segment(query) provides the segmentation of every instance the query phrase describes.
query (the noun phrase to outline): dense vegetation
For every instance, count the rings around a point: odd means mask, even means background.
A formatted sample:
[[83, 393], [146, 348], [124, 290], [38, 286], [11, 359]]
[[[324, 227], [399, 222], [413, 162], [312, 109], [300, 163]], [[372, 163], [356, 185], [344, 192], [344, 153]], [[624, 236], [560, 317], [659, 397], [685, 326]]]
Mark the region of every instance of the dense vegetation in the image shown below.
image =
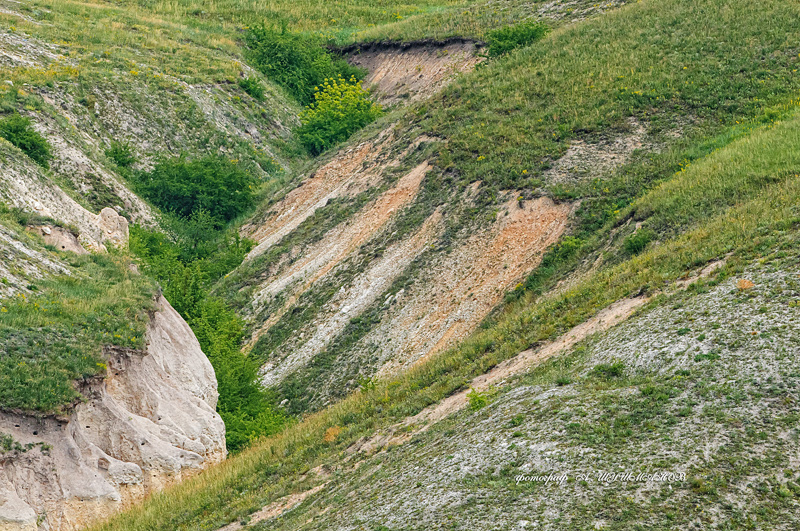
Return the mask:
[[363, 71], [350, 65], [343, 59], [333, 57], [322, 45], [319, 39], [314, 39], [304, 35], [290, 32], [284, 27], [279, 30], [262, 26], [250, 29], [246, 36], [248, 60], [272, 81], [283, 87], [302, 105], [308, 105], [314, 102], [316, 89], [327, 80], [340, 78], [349, 79], [353, 77], [360, 79], [365, 75]]
[[546, 36], [549, 31], [549, 27], [543, 23], [539, 22], [526, 22], [520, 24], [503, 27], [487, 32], [486, 37], [487, 41], [486, 54], [490, 57], [497, 57], [518, 48], [530, 45]]
[[138, 192], [164, 211], [170, 212], [182, 218], [187, 218], [201, 212], [207, 213], [209, 218], [225, 222], [231, 221], [251, 207], [254, 199], [254, 187], [258, 183], [249, 173], [229, 160], [219, 156], [208, 156], [188, 161], [183, 157], [172, 159], [168, 158], [159, 161], [151, 172], [142, 172], [136, 175], [134, 182]]
[[241, 239], [230, 223], [232, 219], [252, 208], [257, 182], [249, 173], [224, 158], [212, 157], [189, 161], [182, 158], [161, 160], [151, 172], [143, 174], [136, 179], [144, 194], [168, 212], [163, 219], [167, 232], [154, 231], [135, 226], [131, 228], [130, 249], [146, 263], [145, 271], [159, 282], [167, 299], [191, 326], [215, 370], [219, 390], [218, 411], [225, 422], [227, 449], [235, 454], [255, 438], [275, 433], [285, 426], [289, 419], [275, 407], [273, 396], [261, 386], [258, 373], [259, 362], [241, 352], [241, 343], [245, 333], [245, 325], [222, 299], [209, 295], [210, 286], [240, 264], [252, 245], [250, 241]]
[[72, 273], [51, 278], [29, 285], [27, 294], [21, 293], [12, 298], [0, 300], [0, 409], [17, 409], [49, 414], [66, 412], [81, 396], [73, 385], [74, 380], [88, 380], [105, 374], [106, 368], [101, 354], [104, 346], [144, 348], [145, 330], [156, 286], [146, 277], [132, 273], [129, 268], [130, 261], [120, 255], [69, 256]]
[[29, 118], [13, 113], [0, 119], [0, 136], [21, 150], [36, 163], [45, 168], [49, 167], [49, 161], [52, 157], [51, 149], [46, 139], [33, 129]]
[[312, 154], [319, 154], [336, 144], [345, 140], [352, 134], [377, 118], [381, 112], [380, 106], [370, 101], [367, 93], [355, 77], [346, 80], [340, 77], [336, 79], [327, 79], [315, 90], [314, 99], [300, 115], [302, 125], [296, 132], [300, 140]]
[[368, 93], [359, 85], [365, 74], [361, 69], [350, 65], [342, 58], [333, 57], [327, 49], [323, 48], [319, 39], [287, 31], [285, 26], [278, 30], [262, 26], [250, 29], [247, 35], [247, 58], [269, 79], [286, 89], [305, 109], [300, 115], [302, 126], [296, 130], [297, 137], [312, 155], [317, 155], [346, 139], [355, 132], [374, 120], [380, 113], [380, 107], [370, 101]]

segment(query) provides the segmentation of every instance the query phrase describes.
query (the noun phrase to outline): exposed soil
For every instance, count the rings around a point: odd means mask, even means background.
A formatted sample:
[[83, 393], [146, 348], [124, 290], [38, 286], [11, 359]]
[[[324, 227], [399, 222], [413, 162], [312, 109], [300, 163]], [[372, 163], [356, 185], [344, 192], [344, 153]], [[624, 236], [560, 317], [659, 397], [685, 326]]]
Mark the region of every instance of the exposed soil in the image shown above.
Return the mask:
[[305, 252], [303, 256], [266, 285], [255, 294], [253, 304], [256, 310], [269, 299], [281, 293], [288, 296], [282, 309], [272, 314], [269, 319], [253, 332], [252, 342], [254, 342], [279, 319], [290, 306], [295, 302], [297, 297], [304, 292], [315, 282], [332, 270], [343, 260], [377, 233], [389, 220], [393, 215], [411, 201], [416, 195], [422, 180], [430, 168], [428, 163], [422, 163], [398, 181], [395, 186], [383, 194], [352, 222], [339, 227], [328, 233], [323, 240]]
[[566, 153], [554, 163], [550, 169], [546, 171], [544, 175], [548, 182], [565, 182], [588, 178], [595, 178], [606, 174], [628, 161], [635, 150], [650, 147], [647, 142], [645, 128], [639, 121], [632, 119], [628, 122], [629, 131], [624, 134], [594, 142], [579, 140], [572, 141]]
[[475, 54], [480, 43], [460, 39], [441, 43], [428, 42], [399, 44], [379, 43], [354, 49], [348, 59], [351, 64], [365, 68], [369, 73], [362, 84], [367, 88], [374, 90], [375, 98], [381, 105], [390, 106], [404, 102], [412, 102], [427, 98], [442, 89], [458, 74], [472, 70], [483, 58]]
[[390, 158], [389, 150], [393, 137], [388, 128], [373, 141], [365, 142], [337, 153], [331, 160], [307, 177], [300, 186], [290, 192], [280, 201], [274, 205], [261, 217], [242, 228], [243, 233], [257, 242], [257, 246], [248, 255], [248, 260], [261, 254], [295, 229], [331, 199], [338, 197], [353, 196], [366, 189], [387, 166], [398, 163], [396, 159]]
[[546, 248], [557, 241], [565, 229], [573, 206], [566, 203], [556, 204], [547, 197], [525, 202], [521, 208], [515, 198], [505, 204], [493, 226], [470, 237], [447, 255], [438, 257], [416, 284], [393, 300], [388, 316], [365, 340], [364, 344], [379, 345], [376, 355], [385, 363], [379, 373], [383, 375], [395, 373], [466, 338], [503, 298], [504, 294], [538, 264]]
[[440, 227], [441, 216], [435, 212], [414, 235], [386, 249], [381, 257], [372, 261], [368, 269], [355, 278], [350, 285], [342, 287], [338, 293], [326, 304], [313, 324], [309, 327], [312, 332], [310, 338], [297, 348], [293, 348], [284, 359], [267, 363], [263, 368], [263, 382], [269, 386], [280, 382], [287, 374], [303, 365], [320, 352], [340, 333], [351, 320], [359, 315], [380, 296], [405, 269], [422, 251], [427, 244], [434, 239]]

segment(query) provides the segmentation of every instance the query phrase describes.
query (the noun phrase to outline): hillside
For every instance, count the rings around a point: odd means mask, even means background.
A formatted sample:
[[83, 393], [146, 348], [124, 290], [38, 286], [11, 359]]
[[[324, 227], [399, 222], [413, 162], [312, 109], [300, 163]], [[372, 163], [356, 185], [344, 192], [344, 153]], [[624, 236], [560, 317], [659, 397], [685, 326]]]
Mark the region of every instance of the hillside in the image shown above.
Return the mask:
[[[795, 529], [799, 523], [798, 411], [800, 176], [800, 4], [780, 1], [558, 1], [412, 0], [402, 2], [76, 2], [40, 1], [2, 4], [0, 119], [0, 333], [0, 529], [48, 530], [421, 529]], [[57, 471], [52, 481], [27, 480], [46, 468]]]

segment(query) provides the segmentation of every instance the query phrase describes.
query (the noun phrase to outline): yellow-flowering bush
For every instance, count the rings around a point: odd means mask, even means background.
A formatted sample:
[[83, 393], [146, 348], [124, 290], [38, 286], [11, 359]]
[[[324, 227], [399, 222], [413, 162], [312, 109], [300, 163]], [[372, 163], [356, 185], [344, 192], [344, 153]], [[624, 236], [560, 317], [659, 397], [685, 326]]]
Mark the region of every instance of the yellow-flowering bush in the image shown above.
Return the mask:
[[326, 79], [322, 86], [316, 88], [314, 96], [315, 101], [308, 105], [300, 115], [302, 125], [297, 131], [298, 137], [311, 153], [319, 154], [333, 145], [346, 139], [356, 131], [376, 119], [381, 113], [381, 107], [370, 100], [366, 92], [354, 76], [347, 80], [340, 77], [336, 79]]

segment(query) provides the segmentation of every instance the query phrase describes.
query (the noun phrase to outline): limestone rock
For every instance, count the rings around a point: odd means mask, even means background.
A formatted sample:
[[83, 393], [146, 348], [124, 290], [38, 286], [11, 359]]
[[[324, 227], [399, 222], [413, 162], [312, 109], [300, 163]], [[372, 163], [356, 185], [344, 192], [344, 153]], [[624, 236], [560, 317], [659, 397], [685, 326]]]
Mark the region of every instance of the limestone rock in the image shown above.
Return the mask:
[[67, 531], [81, 528], [100, 518], [104, 518], [140, 499], [147, 494], [222, 460], [226, 454], [223, 422], [215, 410], [218, 393], [214, 371], [189, 327], [163, 297], [159, 297], [158, 308], [148, 327], [146, 352], [111, 347], [104, 352], [108, 369], [106, 378], [90, 384], [85, 392], [89, 400], [77, 406], [68, 419], [41, 418], [9, 413], [0, 414], [0, 433], [11, 435], [19, 444], [36, 444], [29, 451], [0, 454], [0, 531]]
[[112, 208], [107, 207], [102, 209], [98, 217], [98, 225], [101, 231], [103, 240], [112, 243], [114, 246], [121, 247], [127, 246], [129, 235], [129, 231], [127, 219], [120, 215]]

